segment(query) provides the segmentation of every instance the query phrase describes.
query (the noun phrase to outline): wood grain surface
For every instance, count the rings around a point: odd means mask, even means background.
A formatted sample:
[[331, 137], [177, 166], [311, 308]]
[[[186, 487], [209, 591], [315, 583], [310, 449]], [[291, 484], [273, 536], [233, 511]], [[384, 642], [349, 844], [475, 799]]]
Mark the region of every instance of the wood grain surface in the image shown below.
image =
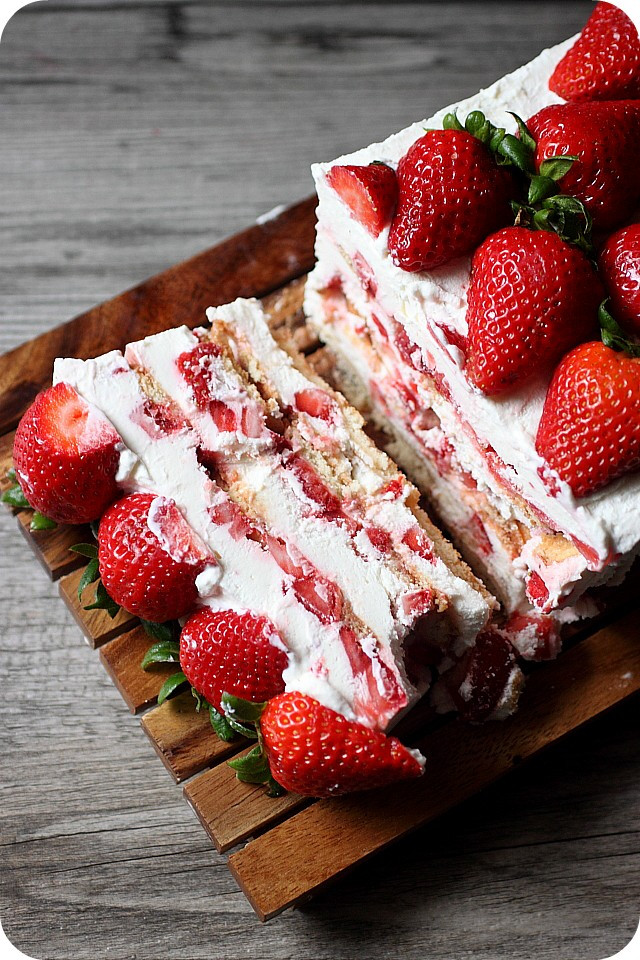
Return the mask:
[[[640, 815], [637, 785], [640, 771], [638, 701], [624, 707], [355, 873], [311, 905], [262, 928], [137, 727], [116, 691], [15, 532], [15, 520], [0, 513], [0, 570], [4, 611], [2, 647], [4, 758], [2, 781], [3, 862], [0, 913], [5, 931], [27, 955], [54, 958], [354, 957], [513, 958], [603, 958], [622, 948], [637, 925]], [[587, 1], [462, 3], [206, 2], [63, 3], [56, 1], [21, 10], [7, 27], [0, 45], [0, 75], [3, 81], [0, 200], [3, 216], [0, 348], [6, 350], [235, 232], [271, 207], [310, 193], [308, 163], [376, 139], [446, 102], [471, 92], [576, 29], [591, 7]]]

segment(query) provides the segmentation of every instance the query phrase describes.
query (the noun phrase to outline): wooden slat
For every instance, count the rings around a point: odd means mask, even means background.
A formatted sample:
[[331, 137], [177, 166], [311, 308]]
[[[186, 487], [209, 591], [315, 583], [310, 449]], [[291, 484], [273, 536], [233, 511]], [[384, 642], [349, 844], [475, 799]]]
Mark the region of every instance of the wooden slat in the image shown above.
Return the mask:
[[196, 714], [194, 699], [189, 690], [152, 709], [141, 718], [141, 725], [165, 765], [176, 781], [180, 782], [240, 750], [243, 741], [226, 743], [217, 737], [212, 729], [206, 710]]
[[313, 253], [316, 197], [311, 197], [287, 209], [276, 218], [257, 224], [183, 263], [177, 265], [122, 294], [0, 356], [0, 435], [14, 426], [39, 389], [50, 383], [54, 358], [70, 356], [86, 359], [123, 346], [128, 342], [183, 323], [193, 327], [203, 322], [205, 307], [224, 303], [239, 296], [263, 296], [309, 271], [313, 264]]
[[153, 641], [142, 627], [138, 626], [103, 645], [99, 652], [101, 661], [133, 714], [156, 701], [159, 690], [166, 677], [180, 669], [179, 664], [157, 664], [144, 671], [140, 665], [143, 658]]
[[12, 481], [8, 480], [7, 473], [13, 465], [13, 461], [12, 454], [15, 430], [0, 437], [0, 494], [12, 485]]
[[17, 519], [21, 530], [34, 554], [53, 581], [57, 580], [86, 564], [87, 559], [69, 550], [73, 546], [81, 542], [93, 542], [93, 536], [88, 526], [75, 526], [61, 525], [51, 530], [32, 532], [30, 526], [32, 514], [30, 510], [20, 511]]
[[224, 852], [245, 839], [279, 822], [310, 801], [290, 793], [277, 798], [269, 798], [264, 786], [243, 783], [236, 778], [235, 773], [227, 764], [221, 764], [195, 778], [184, 787], [184, 794], [219, 852]]
[[82, 602], [78, 601], [77, 591], [79, 582], [82, 576], [83, 567], [61, 579], [59, 586], [60, 595], [76, 620], [89, 644], [94, 648], [99, 646], [128, 630], [136, 623], [137, 619], [121, 608], [117, 615], [112, 619], [105, 610], [85, 610], [83, 604], [92, 604], [95, 589], [95, 585], [91, 585], [84, 591]]
[[302, 306], [306, 277], [302, 277], [264, 298], [263, 304], [270, 317], [270, 328], [277, 334], [281, 332], [286, 333], [300, 352], [307, 354], [319, 348], [320, 342], [315, 332], [307, 325]]
[[542, 667], [530, 677], [519, 711], [507, 721], [472, 728], [458, 720], [447, 724], [419, 744], [427, 756], [427, 769], [424, 778], [366, 795], [353, 795], [318, 802], [266, 833], [229, 858], [229, 865], [260, 918], [265, 920], [311, 895], [362, 860], [481, 790], [513, 768], [515, 764], [545, 748], [569, 732], [640, 689], [640, 612], [635, 611], [572, 648], [555, 661]]

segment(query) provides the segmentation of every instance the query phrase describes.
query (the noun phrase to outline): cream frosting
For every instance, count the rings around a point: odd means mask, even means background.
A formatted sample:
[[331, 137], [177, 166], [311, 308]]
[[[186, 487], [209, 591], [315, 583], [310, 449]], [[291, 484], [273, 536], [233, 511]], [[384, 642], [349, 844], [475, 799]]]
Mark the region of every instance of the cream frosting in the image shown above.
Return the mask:
[[602, 568], [616, 555], [638, 552], [640, 534], [640, 474], [629, 475], [584, 498], [576, 499], [567, 485], [552, 474], [557, 493], [553, 495], [541, 477], [552, 473], [535, 450], [535, 436], [546, 390], [546, 382], [537, 382], [503, 398], [489, 398], [471, 386], [464, 375], [461, 351], [448, 341], [447, 327], [464, 336], [467, 332], [465, 314], [470, 262], [466, 257], [428, 273], [410, 274], [394, 266], [387, 248], [388, 229], [374, 239], [355, 219], [326, 181], [326, 172], [336, 163], [367, 163], [378, 159], [394, 167], [411, 144], [429, 128], [440, 127], [445, 113], [455, 108], [462, 119], [473, 109], [482, 109], [492, 121], [514, 132], [515, 122], [506, 111], [513, 111], [526, 119], [546, 105], [560, 101], [548, 88], [548, 77], [573, 40], [543, 52], [539, 57], [480, 93], [409, 127], [382, 142], [312, 168], [319, 196], [316, 254], [319, 262], [309, 278], [306, 310], [313, 318], [319, 315], [314, 293], [326, 286], [337, 272], [348, 277], [355, 258], [359, 257], [371, 270], [373, 285], [366, 283], [367, 292], [353, 274], [346, 293], [363, 316], [378, 310], [400, 322], [416, 349], [415, 362], [443, 373], [453, 403], [481, 441], [492, 446], [506, 466], [506, 478], [522, 496], [548, 519], [551, 526], [592, 549], [599, 559], [589, 563], [592, 568]]

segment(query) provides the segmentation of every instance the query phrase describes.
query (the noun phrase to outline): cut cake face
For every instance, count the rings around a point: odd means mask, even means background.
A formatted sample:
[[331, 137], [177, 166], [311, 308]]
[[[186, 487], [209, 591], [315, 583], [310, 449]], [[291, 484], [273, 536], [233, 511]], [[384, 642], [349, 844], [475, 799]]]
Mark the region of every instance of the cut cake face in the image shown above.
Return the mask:
[[536, 451], [536, 435], [549, 377], [534, 378], [505, 396], [486, 396], [471, 384], [464, 373], [468, 328], [466, 318], [470, 257], [461, 257], [430, 271], [411, 273], [396, 266], [390, 253], [388, 226], [375, 236], [355, 218], [327, 179], [329, 171], [339, 165], [361, 165], [379, 161], [393, 168], [426, 129], [441, 129], [445, 115], [455, 110], [462, 121], [473, 110], [482, 110], [493, 123], [516, 133], [515, 113], [525, 119], [561, 99], [549, 90], [549, 77], [573, 40], [541, 53], [536, 59], [472, 97], [371, 146], [312, 168], [319, 198], [316, 248], [317, 264], [307, 281], [304, 312], [336, 358], [334, 383], [386, 436], [386, 448], [425, 494], [461, 552], [502, 603], [516, 645], [526, 658], [542, 655], [529, 626], [532, 620], [563, 622], [595, 611], [587, 590], [621, 581], [640, 549], [640, 473], [629, 474], [593, 494], [577, 498]]
[[303, 358], [288, 352], [274, 340], [259, 302], [240, 300], [208, 312], [211, 328], [192, 331], [185, 327], [169, 330], [92, 360], [56, 360], [54, 382], [65, 382], [107, 417], [123, 441], [117, 480], [124, 492], [147, 492], [173, 501], [212, 559], [197, 581], [201, 603], [216, 610], [239, 609], [267, 616], [276, 627], [289, 655], [284, 677], [287, 688], [305, 693], [349, 718], [384, 730], [429, 688], [434, 665], [461, 662], [489, 621], [496, 603], [418, 506], [418, 492], [363, 432], [361, 416], [315, 374]]

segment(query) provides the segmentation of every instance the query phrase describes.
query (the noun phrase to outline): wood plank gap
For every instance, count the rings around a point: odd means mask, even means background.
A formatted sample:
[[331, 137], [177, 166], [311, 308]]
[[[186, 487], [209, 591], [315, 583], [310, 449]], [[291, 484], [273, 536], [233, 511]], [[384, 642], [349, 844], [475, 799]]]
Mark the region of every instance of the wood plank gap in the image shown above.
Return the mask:
[[178, 663], [156, 664], [149, 670], [143, 670], [141, 666], [142, 659], [154, 641], [141, 626], [137, 626], [125, 633], [107, 642], [100, 648], [99, 655], [102, 663], [131, 712], [135, 714], [155, 703], [162, 684], [167, 677], [180, 669]]
[[[269, 797], [264, 786], [245, 783], [238, 780], [233, 770], [225, 762], [191, 780], [184, 788], [184, 795], [219, 852], [224, 853], [250, 836], [254, 836], [280, 822], [297, 810], [313, 801], [290, 793], [278, 798]], [[245, 755], [253, 747], [248, 747], [238, 755]], [[240, 746], [247, 741], [239, 740]]]
[[243, 741], [239, 740], [229, 744], [219, 739], [212, 729], [207, 711], [196, 712], [194, 697], [187, 691], [148, 711], [141, 717], [141, 725], [164, 764], [176, 782], [181, 782], [208, 767], [212, 766], [240, 751]]
[[51, 530], [39, 531], [31, 531], [30, 526], [32, 515], [30, 510], [20, 511], [17, 518], [20, 529], [36, 557], [51, 579], [55, 581], [85, 565], [87, 559], [71, 551], [71, 547], [80, 542], [92, 542], [94, 538], [89, 527], [84, 525], [77, 526], [65, 525], [60, 525]]
[[380, 791], [319, 801], [253, 841], [229, 858], [229, 867], [260, 918], [266, 920], [310, 896], [379, 850], [462, 802], [511, 770], [515, 765], [553, 743], [582, 724], [640, 690], [640, 611], [636, 610], [573, 647], [530, 677], [518, 712], [510, 719], [473, 728], [457, 719], [419, 742], [428, 759], [425, 777]]
[[90, 604], [93, 600], [95, 585], [88, 586], [84, 591], [82, 601], [78, 600], [78, 586], [83, 573], [83, 567], [60, 579], [59, 592], [62, 599], [71, 612], [91, 647], [96, 648], [125, 632], [132, 629], [139, 622], [137, 618], [121, 608], [115, 617], [111, 618], [105, 610], [85, 610], [84, 606]]

